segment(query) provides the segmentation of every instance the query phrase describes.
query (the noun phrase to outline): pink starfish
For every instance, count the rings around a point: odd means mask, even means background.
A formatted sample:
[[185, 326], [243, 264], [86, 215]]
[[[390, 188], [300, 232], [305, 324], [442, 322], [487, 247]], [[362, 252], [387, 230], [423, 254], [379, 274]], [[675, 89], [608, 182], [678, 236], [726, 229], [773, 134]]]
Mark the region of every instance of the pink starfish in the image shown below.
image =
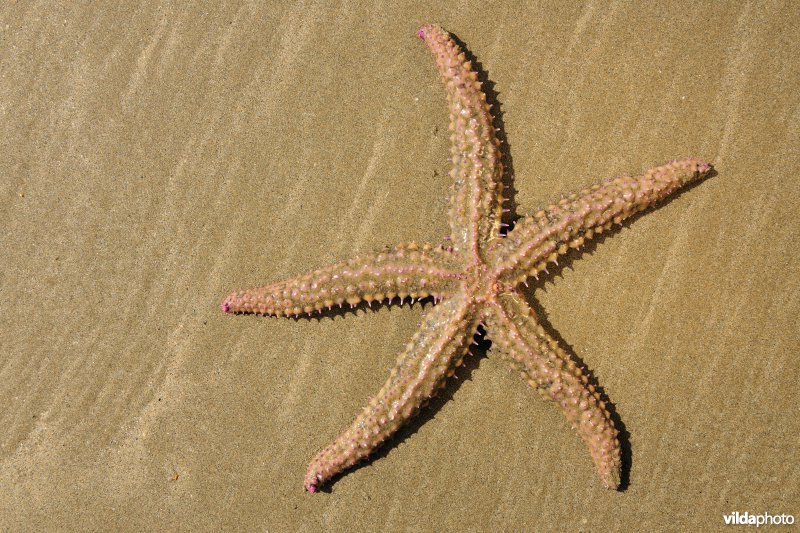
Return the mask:
[[535, 276], [571, 248], [580, 248], [586, 240], [669, 196], [681, 187], [710, 173], [711, 166], [697, 159], [679, 160], [650, 170], [641, 176], [616, 178], [586, 189], [519, 221], [507, 236], [500, 233], [503, 204], [499, 144], [485, 95], [471, 65], [446, 31], [431, 23], [417, 32], [434, 54], [439, 72], [446, 87], [450, 118], [453, 187], [449, 214], [451, 247], [410, 244], [356, 258], [260, 288], [232, 293], [222, 304], [222, 310], [229, 313], [254, 313], [276, 316], [310, 314], [338, 305], [432, 296], [437, 304], [424, 312], [421, 325], [398, 359], [386, 383], [346, 430], [312, 460], [305, 478], [305, 488], [312, 492], [339, 473], [363, 459], [400, 428], [440, 388], [466, 355], [479, 325], [484, 325], [494, 351], [504, 355], [532, 386], [557, 403], [587, 446], [603, 486], [616, 489], [620, 481], [620, 449], [618, 434], [605, 403], [585, 373], [538, 323], [536, 316], [516, 287], [530, 276]]

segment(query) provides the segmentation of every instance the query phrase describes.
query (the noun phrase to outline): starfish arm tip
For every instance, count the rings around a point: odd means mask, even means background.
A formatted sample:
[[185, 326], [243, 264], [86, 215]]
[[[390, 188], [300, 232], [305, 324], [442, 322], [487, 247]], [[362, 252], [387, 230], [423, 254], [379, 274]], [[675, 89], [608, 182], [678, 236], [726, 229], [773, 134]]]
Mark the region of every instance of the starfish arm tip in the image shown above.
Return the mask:
[[702, 159], [693, 157], [687, 159], [674, 161], [659, 168], [669, 169], [674, 168], [688, 170], [689, 175], [680, 181], [684, 183], [697, 179], [706, 175], [713, 170], [713, 165]]
[[611, 472], [604, 481], [604, 485], [607, 489], [612, 490], [619, 490], [619, 488], [621, 483], [619, 470], [618, 469]]
[[220, 308], [222, 312], [230, 314], [235, 314], [240, 310], [237, 306], [240, 300], [239, 294], [234, 292], [230, 294], [224, 299], [220, 305]]
[[419, 38], [424, 40], [433, 30], [445, 31], [437, 24], [433, 23], [427, 23], [420, 27], [416, 33]]
[[304, 481], [304, 488], [307, 492], [316, 493], [320, 491], [320, 487], [327, 481], [328, 477], [323, 474], [324, 470], [320, 468], [318, 463], [320, 458], [318, 456], [308, 468]]

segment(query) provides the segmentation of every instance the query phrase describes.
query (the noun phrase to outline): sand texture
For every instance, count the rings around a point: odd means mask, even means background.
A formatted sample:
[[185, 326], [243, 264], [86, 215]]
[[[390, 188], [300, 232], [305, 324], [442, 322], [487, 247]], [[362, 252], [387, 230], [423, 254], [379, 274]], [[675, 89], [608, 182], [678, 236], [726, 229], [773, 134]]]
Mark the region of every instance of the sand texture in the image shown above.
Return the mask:
[[[800, 325], [800, 9], [797, 3], [537, 3], [513, 8], [505, 2], [370, 3], [287, 2], [188, 6], [183, 3], [103, 3], [5, 2], [0, 9], [0, 516], [0, 530], [53, 529], [220, 529], [368, 531], [722, 529], [724, 513], [800, 514]], [[313, 496], [301, 489], [306, 466], [383, 384], [398, 352], [417, 328], [421, 305], [365, 308], [317, 320], [224, 315], [218, 304], [233, 289], [256, 286], [399, 242], [440, 242], [447, 233], [448, 143], [446, 100], [430, 55], [414, 32], [425, 22], [438, 22], [461, 39], [478, 59], [501, 105], [519, 216], [604, 178], [635, 173], [673, 159], [694, 156], [713, 162], [717, 174], [575, 255], [528, 292], [549, 327], [595, 374], [625, 425], [627, 490], [603, 490], [584, 446], [565, 419], [484, 345], [421, 416], [368, 463]]]

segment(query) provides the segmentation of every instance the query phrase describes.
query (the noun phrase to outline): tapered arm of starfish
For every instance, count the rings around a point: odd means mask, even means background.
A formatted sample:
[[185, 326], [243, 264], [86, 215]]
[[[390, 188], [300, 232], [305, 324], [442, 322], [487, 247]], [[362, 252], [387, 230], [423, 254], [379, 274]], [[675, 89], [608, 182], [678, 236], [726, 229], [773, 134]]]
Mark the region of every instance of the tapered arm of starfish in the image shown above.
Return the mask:
[[617, 488], [620, 480], [620, 449], [616, 430], [605, 404], [585, 373], [544, 329], [536, 320], [535, 314], [519, 293], [507, 292], [499, 295], [486, 314], [487, 335], [492, 342], [492, 350], [497, 349], [523, 376], [531, 386], [539, 390], [543, 396], [556, 402], [588, 447], [598, 474], [604, 486], [608, 488]]
[[420, 327], [399, 357], [386, 383], [346, 430], [312, 460], [305, 478], [305, 489], [312, 493], [333, 476], [367, 456], [385, 440], [396, 432], [427, 400], [431, 398], [460, 364], [468, 349], [478, 325], [475, 306], [462, 296], [455, 296], [428, 310], [423, 315]]
[[432, 51], [440, 77], [445, 85], [450, 115], [452, 176], [453, 181], [450, 204], [449, 220], [453, 245], [456, 251], [483, 259], [484, 247], [499, 235], [502, 211], [502, 167], [498, 140], [489, 106], [476, 73], [471, 64], [447, 32], [437, 25], [429, 24], [419, 30], [418, 35]]
[[430, 296], [439, 299], [454, 294], [459, 286], [460, 267], [454, 254], [442, 248], [426, 244], [421, 246], [411, 243], [373, 254], [367, 254], [296, 277], [258, 288], [238, 291], [228, 296], [221, 305], [222, 310], [229, 313], [255, 313], [275, 316], [309, 314], [345, 304], [354, 306], [362, 301], [370, 303], [396, 297], [418, 299]]
[[495, 267], [499, 280], [510, 285], [517, 285], [530, 276], [535, 276], [571, 248], [579, 248], [588, 240], [615, 224], [619, 224], [632, 215], [654, 205], [672, 194], [682, 187], [705, 176], [711, 169], [710, 165], [697, 159], [686, 159], [651, 169], [642, 176], [615, 178], [568, 196], [555, 205], [551, 205], [532, 216], [522, 219], [505, 238], [493, 241], [490, 261]]

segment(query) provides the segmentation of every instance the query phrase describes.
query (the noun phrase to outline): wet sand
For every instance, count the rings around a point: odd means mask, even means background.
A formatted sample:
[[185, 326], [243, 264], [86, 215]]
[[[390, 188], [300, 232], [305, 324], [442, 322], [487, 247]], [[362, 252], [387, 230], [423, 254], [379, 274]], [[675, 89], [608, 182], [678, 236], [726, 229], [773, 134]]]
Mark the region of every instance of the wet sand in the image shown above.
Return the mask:
[[[797, 384], [800, 379], [800, 240], [796, 226], [800, 205], [800, 16], [794, 3], [755, 5], [672, 3], [663, 6], [507, 7], [503, 3], [395, 7], [358, 1], [339, 8], [319, 3], [188, 10], [144, 2], [135, 8], [9, 3], [0, 9], [0, 217], [3, 250], [0, 263], [0, 529], [518, 530], [718, 529], [731, 511], [800, 515]], [[218, 309], [224, 295], [399, 242], [439, 242], [447, 234], [448, 144], [446, 100], [429, 54], [414, 32], [432, 20], [454, 33], [478, 59], [501, 105], [519, 216], [606, 177], [635, 173], [672, 159], [696, 155], [713, 163], [717, 174], [574, 256], [529, 292], [549, 328], [593, 371], [625, 425], [627, 490], [610, 493], [596, 479], [587, 451], [557, 408], [541, 400], [504, 362], [481, 348], [428, 410], [369, 462], [341, 477], [322, 494], [305, 494], [301, 485], [308, 460], [340, 431], [381, 384], [423, 312], [420, 305], [367, 308], [318, 320], [227, 316]]]

